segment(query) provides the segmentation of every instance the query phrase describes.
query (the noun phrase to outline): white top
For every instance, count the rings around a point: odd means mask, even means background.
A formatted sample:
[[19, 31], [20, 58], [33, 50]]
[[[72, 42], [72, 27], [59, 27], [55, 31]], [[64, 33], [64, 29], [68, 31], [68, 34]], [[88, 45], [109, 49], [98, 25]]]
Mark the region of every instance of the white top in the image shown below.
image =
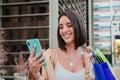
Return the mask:
[[54, 72], [55, 76], [55, 80], [85, 80], [85, 68], [84, 68], [77, 72], [71, 72], [63, 67], [58, 61], [57, 61]]

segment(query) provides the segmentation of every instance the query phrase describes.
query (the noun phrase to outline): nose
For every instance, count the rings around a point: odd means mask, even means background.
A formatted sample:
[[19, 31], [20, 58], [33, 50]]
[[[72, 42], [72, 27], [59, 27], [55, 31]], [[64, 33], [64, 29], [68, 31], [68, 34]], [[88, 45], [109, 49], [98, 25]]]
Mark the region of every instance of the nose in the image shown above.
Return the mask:
[[68, 27], [65, 25], [64, 24], [63, 30], [64, 32], [68, 31]]

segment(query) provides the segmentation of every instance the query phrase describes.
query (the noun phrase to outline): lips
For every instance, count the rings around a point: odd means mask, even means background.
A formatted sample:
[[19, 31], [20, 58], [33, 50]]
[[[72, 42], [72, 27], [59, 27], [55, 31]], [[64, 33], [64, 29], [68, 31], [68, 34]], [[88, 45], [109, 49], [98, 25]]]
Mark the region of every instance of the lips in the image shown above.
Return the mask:
[[70, 38], [72, 34], [73, 33], [67, 33], [63, 35], [63, 38], [66, 39]]

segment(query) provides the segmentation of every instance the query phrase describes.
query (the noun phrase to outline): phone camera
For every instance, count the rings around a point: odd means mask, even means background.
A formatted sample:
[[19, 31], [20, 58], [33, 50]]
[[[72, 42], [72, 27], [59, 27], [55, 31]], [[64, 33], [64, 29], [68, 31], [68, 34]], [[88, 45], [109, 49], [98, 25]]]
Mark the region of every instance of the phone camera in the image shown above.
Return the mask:
[[28, 41], [28, 46], [30, 46], [30, 43]]

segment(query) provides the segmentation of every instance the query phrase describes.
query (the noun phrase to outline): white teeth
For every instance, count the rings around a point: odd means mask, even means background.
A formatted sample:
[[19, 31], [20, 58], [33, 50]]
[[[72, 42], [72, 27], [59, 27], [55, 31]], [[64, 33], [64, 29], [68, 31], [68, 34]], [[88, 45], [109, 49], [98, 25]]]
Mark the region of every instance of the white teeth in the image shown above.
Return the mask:
[[65, 37], [63, 38], [69, 38], [71, 36], [68, 34], [63, 36]]
[[66, 38], [70, 36], [71, 35], [65, 35], [64, 37]]

